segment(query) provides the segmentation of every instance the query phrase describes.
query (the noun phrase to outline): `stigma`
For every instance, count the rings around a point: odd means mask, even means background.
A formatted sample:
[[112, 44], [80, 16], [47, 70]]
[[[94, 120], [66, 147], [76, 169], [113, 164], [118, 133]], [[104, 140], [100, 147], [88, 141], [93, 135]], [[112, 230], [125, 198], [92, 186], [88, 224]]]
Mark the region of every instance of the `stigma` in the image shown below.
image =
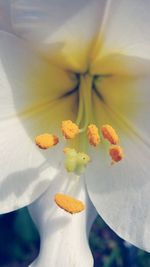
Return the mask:
[[68, 172], [72, 172], [78, 175], [81, 175], [84, 171], [88, 163], [90, 162], [90, 158], [86, 153], [82, 152], [78, 152], [74, 149], [69, 148], [65, 148], [64, 151], [66, 157], [65, 160], [65, 167]]
[[62, 209], [69, 213], [73, 214], [78, 213], [84, 210], [85, 208], [85, 206], [82, 201], [76, 199], [68, 195], [62, 194], [63, 193], [58, 193], [54, 196], [54, 200], [57, 205]]

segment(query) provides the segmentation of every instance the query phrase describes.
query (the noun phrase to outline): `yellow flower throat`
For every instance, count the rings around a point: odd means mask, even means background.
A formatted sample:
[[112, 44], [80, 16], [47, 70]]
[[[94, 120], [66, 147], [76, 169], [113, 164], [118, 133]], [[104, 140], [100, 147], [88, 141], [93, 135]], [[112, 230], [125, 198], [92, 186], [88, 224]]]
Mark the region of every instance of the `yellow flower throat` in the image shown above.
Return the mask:
[[[111, 162], [112, 164], [118, 162], [123, 159], [123, 152], [122, 148], [119, 144], [119, 138], [115, 130], [112, 126], [108, 124], [102, 125], [96, 125], [94, 115], [92, 111], [92, 91], [94, 87], [94, 78], [89, 74], [80, 75], [79, 88], [79, 105], [77, 117], [75, 122], [72, 122], [69, 117], [68, 120], [62, 121], [60, 128], [64, 139], [67, 144], [63, 151], [64, 151], [65, 155], [65, 159], [64, 166], [68, 173], [72, 172], [79, 176], [82, 172], [83, 173], [88, 163], [90, 163], [92, 160], [86, 152], [87, 144], [90, 146], [96, 147], [101, 145], [101, 138], [105, 139], [109, 142], [110, 146], [109, 150], [109, 154], [112, 160]], [[42, 149], [47, 149], [52, 147], [58, 144], [59, 140], [57, 136], [52, 133], [44, 133], [39, 135], [35, 138], [35, 142], [38, 147]], [[83, 149], [81, 151], [77, 151], [73, 145], [73, 141], [70, 146], [70, 140], [75, 141], [78, 135], [81, 135], [80, 141], [82, 145]], [[61, 202], [66, 203], [66, 202], [61, 194]], [[63, 207], [59, 202], [59, 207]], [[66, 205], [63, 210], [67, 210]], [[68, 211], [73, 214], [73, 211]]]

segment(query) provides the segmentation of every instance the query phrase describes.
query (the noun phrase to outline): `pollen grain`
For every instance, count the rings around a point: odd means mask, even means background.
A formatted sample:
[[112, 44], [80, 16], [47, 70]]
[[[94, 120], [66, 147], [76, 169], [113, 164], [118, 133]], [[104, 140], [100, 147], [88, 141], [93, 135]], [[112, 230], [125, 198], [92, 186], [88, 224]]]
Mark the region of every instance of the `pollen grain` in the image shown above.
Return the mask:
[[40, 148], [43, 149], [47, 149], [57, 144], [59, 141], [58, 137], [54, 135], [46, 133], [36, 136], [35, 141], [36, 145]]
[[62, 121], [62, 126], [61, 128], [63, 136], [67, 139], [72, 139], [76, 137], [76, 135], [78, 135], [80, 130], [79, 129], [78, 125], [74, 123], [70, 120], [65, 120], [67, 121]]
[[109, 150], [109, 153], [112, 159], [112, 164], [116, 162], [118, 162], [122, 160], [124, 156], [122, 147], [117, 145], [118, 146], [111, 146]]
[[91, 124], [88, 126], [87, 132], [88, 140], [91, 145], [96, 147], [100, 142], [100, 137], [98, 132], [98, 128], [95, 126], [97, 125]]
[[84, 210], [85, 209], [85, 205], [80, 201], [68, 195], [63, 194], [61, 193], [57, 193], [54, 198], [55, 202], [59, 207], [72, 214], [80, 212]]
[[68, 147], [65, 147], [63, 150], [64, 153], [66, 154], [72, 151], [72, 149]]
[[111, 144], [116, 145], [119, 143], [119, 138], [114, 128], [111, 126], [107, 124], [105, 126], [104, 124], [101, 128], [102, 133], [104, 138], [108, 140]]

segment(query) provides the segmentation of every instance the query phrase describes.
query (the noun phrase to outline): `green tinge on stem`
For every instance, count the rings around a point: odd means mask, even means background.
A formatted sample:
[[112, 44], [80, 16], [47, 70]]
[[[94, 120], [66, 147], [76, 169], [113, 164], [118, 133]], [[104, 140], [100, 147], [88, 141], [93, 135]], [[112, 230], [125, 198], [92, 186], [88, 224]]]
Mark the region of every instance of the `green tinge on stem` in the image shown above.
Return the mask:
[[82, 93], [81, 86], [80, 84], [79, 91], [79, 104], [78, 113], [76, 121], [77, 126], [78, 125], [80, 125], [83, 115], [83, 98]]
[[86, 75], [81, 75], [80, 79], [79, 96], [79, 107], [78, 114], [76, 122], [81, 128], [80, 132], [84, 132], [86, 129], [88, 125], [92, 120], [92, 106], [91, 102], [92, 98], [92, 87], [93, 77], [88, 74], [84, 74]]

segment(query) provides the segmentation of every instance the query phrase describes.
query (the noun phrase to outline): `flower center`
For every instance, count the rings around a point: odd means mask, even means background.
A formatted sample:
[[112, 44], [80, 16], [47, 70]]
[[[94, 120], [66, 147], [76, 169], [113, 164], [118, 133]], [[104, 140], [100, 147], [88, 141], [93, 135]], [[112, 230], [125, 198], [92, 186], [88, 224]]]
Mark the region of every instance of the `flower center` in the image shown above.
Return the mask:
[[[101, 142], [100, 134], [99, 131], [101, 131], [103, 138], [107, 140], [111, 145], [116, 146], [115, 148], [111, 146], [109, 153], [111, 157], [113, 162], [119, 162], [123, 157], [123, 153], [121, 148], [119, 145], [119, 138], [116, 132], [111, 125], [108, 124], [102, 125], [99, 130], [99, 125], [96, 125], [94, 115], [92, 108], [92, 92], [94, 89], [94, 83], [95, 77], [87, 73], [84, 74], [80, 74], [79, 79], [79, 105], [77, 117], [75, 122], [72, 122], [68, 117], [68, 120], [62, 121], [61, 129], [63, 137], [66, 142], [71, 141], [64, 150], [66, 158], [65, 163], [66, 170], [69, 172], [73, 172], [77, 174], [81, 174], [86, 166], [90, 161], [90, 157], [86, 154], [87, 150], [88, 144], [94, 147], [98, 146]], [[52, 147], [60, 141], [56, 135], [44, 133], [36, 137], [35, 141], [39, 148], [46, 149]], [[80, 136], [80, 151], [75, 150], [74, 142], [79, 134]], [[82, 150], [81, 148], [82, 144]]]
[[[108, 124], [102, 125], [96, 125], [95, 122], [94, 113], [92, 107], [92, 93], [95, 87], [95, 78], [88, 73], [80, 75], [79, 80], [79, 105], [77, 117], [75, 122], [72, 122], [69, 117], [68, 120], [62, 121], [62, 125], [60, 127], [62, 133], [63, 139], [66, 144], [64, 150], [65, 159], [64, 166], [68, 173], [73, 173], [79, 177], [84, 171], [86, 167], [92, 160], [87, 153], [87, 148], [90, 146], [96, 147], [101, 145], [101, 138], [104, 138], [110, 145], [108, 153], [111, 158], [111, 164], [121, 161], [124, 157], [122, 148], [119, 144], [119, 138], [115, 130], [112, 126]], [[55, 199], [56, 204], [71, 213], [74, 213], [83, 210], [81, 203], [67, 196], [61, 195], [59, 193]], [[59, 140], [55, 134], [49, 133], [41, 134], [35, 138], [35, 142], [38, 147], [42, 149], [47, 149], [52, 147], [58, 144]], [[76, 139], [80, 136], [80, 148], [81, 149], [77, 150], [75, 145]], [[101, 95], [101, 99], [103, 99]]]

